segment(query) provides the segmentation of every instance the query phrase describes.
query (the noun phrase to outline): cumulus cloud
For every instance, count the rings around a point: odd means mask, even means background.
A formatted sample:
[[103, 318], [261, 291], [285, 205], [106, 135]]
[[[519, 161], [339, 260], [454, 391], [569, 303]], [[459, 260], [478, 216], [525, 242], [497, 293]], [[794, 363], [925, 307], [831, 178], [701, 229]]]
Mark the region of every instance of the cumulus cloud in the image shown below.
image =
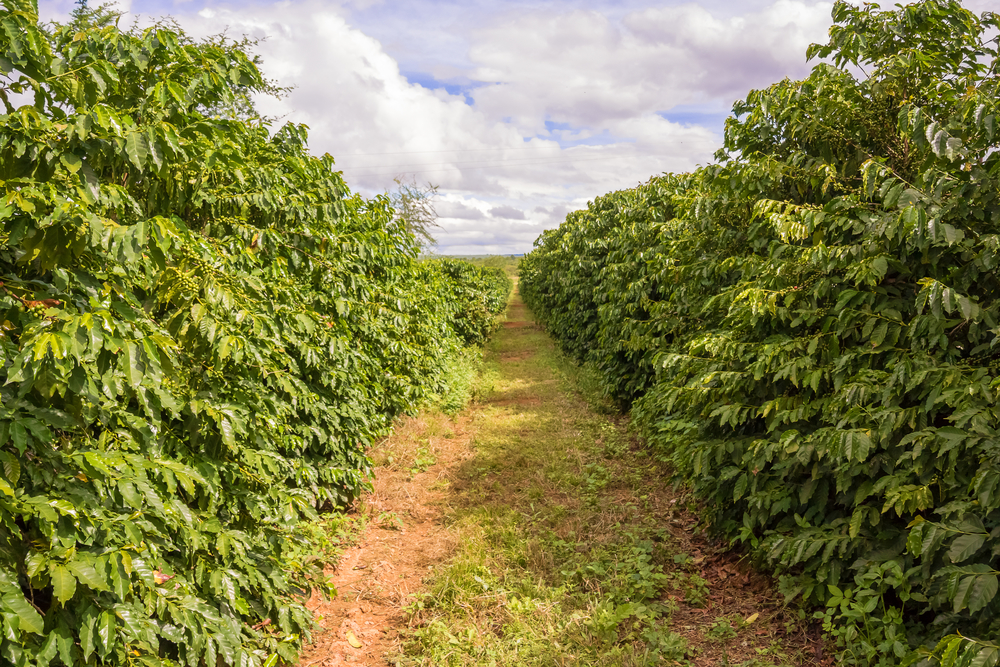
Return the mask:
[[525, 220], [526, 218], [524, 211], [509, 205], [492, 207], [489, 212], [492, 217], [497, 218], [502, 218], [510, 220]]
[[742, 16], [720, 17], [697, 5], [653, 6], [625, 14], [620, 20], [594, 10], [552, 11], [543, 9], [522, 13], [508, 22], [480, 30], [469, 55], [478, 65], [474, 77], [497, 85], [475, 89], [476, 106], [494, 114], [504, 113], [537, 132], [546, 117], [556, 117], [571, 124], [595, 128], [679, 105], [720, 99], [727, 105], [754, 87], [763, 86], [786, 76], [801, 76], [808, 72], [804, 52], [809, 43], [824, 39], [832, 3], [808, 3], [797, 0], [779, 0], [765, 9]]
[[436, 210], [440, 218], [444, 219], [467, 220], [482, 220], [486, 218], [486, 214], [481, 209], [470, 206], [460, 201], [446, 201], [436, 204]]

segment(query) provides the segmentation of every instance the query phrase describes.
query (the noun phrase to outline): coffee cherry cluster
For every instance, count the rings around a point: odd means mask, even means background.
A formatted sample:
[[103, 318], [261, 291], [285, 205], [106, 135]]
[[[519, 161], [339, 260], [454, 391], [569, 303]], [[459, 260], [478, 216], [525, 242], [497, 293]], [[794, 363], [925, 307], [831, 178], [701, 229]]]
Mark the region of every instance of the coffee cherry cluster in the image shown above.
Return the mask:
[[189, 293], [200, 292], [200, 286], [197, 280], [193, 276], [193, 274], [189, 274], [178, 271], [177, 274], [177, 285]]

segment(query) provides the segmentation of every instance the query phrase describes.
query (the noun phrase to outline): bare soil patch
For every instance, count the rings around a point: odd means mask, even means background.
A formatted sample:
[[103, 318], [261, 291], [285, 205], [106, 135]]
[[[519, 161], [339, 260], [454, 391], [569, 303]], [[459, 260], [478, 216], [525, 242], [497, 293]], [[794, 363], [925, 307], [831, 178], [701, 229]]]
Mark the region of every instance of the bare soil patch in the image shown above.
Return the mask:
[[[435, 566], [446, 560], [454, 550], [454, 539], [442, 520], [455, 470], [469, 455], [468, 418], [448, 419], [442, 415], [425, 416], [403, 419], [393, 435], [370, 453], [376, 466], [372, 490], [355, 511], [367, 513], [372, 521], [354, 546], [346, 550], [337, 566], [326, 573], [339, 594], [328, 600], [315, 590], [306, 606], [316, 614], [319, 627], [300, 659], [300, 667], [336, 667], [341, 665], [390, 666], [387, 656], [398, 652], [399, 631], [407, 626], [408, 616], [404, 608]], [[351, 646], [349, 632], [361, 647]]]

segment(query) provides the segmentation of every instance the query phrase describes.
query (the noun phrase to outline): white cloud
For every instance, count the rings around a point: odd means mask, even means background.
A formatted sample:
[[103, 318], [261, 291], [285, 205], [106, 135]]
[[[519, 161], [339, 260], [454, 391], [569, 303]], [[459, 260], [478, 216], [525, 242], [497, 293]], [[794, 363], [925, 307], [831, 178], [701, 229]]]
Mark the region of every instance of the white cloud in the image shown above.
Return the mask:
[[509, 220], [525, 220], [526, 218], [524, 211], [513, 206], [507, 205], [492, 207], [489, 212], [490, 216]]
[[509, 21], [479, 31], [470, 56], [479, 65], [473, 78], [499, 84], [474, 91], [477, 106], [491, 114], [512, 116], [524, 129], [538, 132], [546, 117], [592, 128], [685, 104], [719, 99], [727, 106], [753, 87], [765, 86], [785, 76], [804, 76], [808, 71], [804, 54], [809, 43], [824, 40], [830, 20], [831, 3], [808, 3], [795, 0], [779, 0], [766, 9], [743, 16], [719, 18], [697, 5], [657, 6], [629, 13], [619, 21], [596, 11], [557, 12], [544, 9], [521, 14]]
[[488, 216], [484, 211], [477, 207], [468, 205], [461, 201], [444, 200], [436, 205], [436, 210], [440, 218], [444, 219], [459, 220], [482, 220]]

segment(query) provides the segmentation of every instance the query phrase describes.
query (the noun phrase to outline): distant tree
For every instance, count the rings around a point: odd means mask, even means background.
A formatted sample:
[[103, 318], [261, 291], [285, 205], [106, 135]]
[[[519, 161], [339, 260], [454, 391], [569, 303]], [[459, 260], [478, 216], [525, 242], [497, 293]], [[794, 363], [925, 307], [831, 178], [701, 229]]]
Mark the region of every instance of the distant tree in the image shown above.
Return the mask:
[[396, 214], [396, 221], [413, 234], [425, 249], [435, 245], [436, 241], [431, 232], [434, 227], [440, 227], [437, 222], [437, 214], [434, 201], [438, 195], [438, 186], [428, 182], [426, 186], [419, 185], [414, 178], [409, 181], [404, 180], [402, 176], [394, 178], [396, 189], [388, 194]]
[[79, 30], [84, 30], [94, 27], [103, 27], [116, 24], [124, 13], [113, 2], [103, 2], [95, 8], [90, 8], [87, 0], [76, 0], [74, 8], [70, 15], [69, 25]]

